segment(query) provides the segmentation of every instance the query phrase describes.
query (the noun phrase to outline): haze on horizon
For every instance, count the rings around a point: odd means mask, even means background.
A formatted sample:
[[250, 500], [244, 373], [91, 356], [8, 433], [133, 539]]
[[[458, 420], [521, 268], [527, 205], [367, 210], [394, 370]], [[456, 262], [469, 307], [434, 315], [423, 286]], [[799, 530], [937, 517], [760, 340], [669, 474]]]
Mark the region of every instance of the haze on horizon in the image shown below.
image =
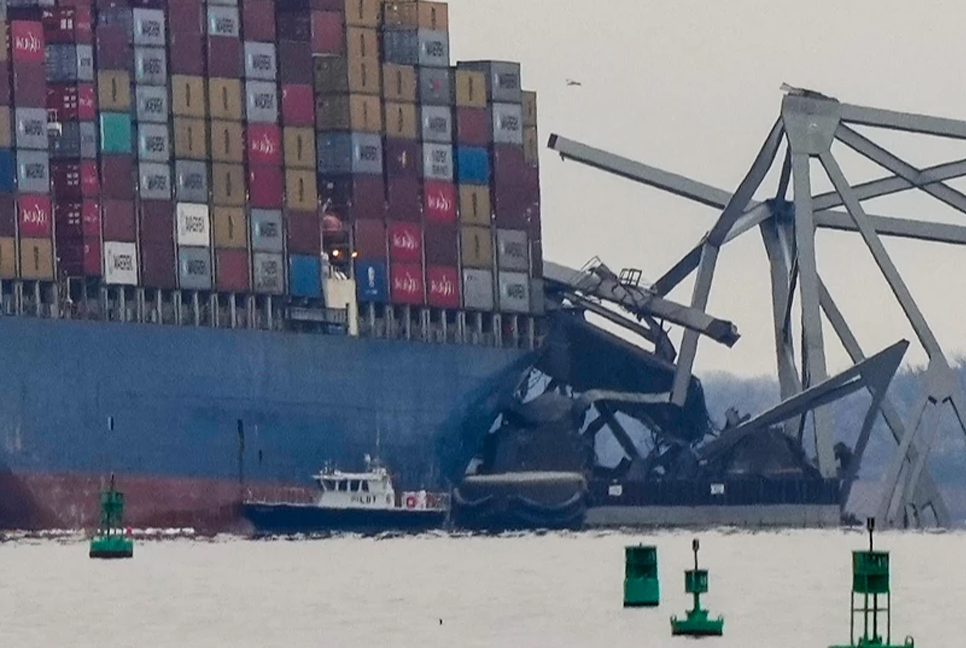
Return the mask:
[[[523, 62], [523, 87], [537, 91], [541, 146], [553, 132], [732, 191], [739, 183], [779, 112], [782, 83], [815, 89], [853, 104], [966, 119], [966, 93], [955, 72], [966, 51], [966, 6], [950, 2], [908, 3], [891, 0], [731, 2], [609, 0], [600, 3], [583, 0], [450, 0], [451, 59], [501, 58]], [[718, 217], [714, 210], [566, 161], [545, 148], [541, 153], [543, 248], [546, 258], [578, 268], [595, 255], [613, 268], [640, 267], [646, 279], [655, 280], [698, 241]], [[695, 367], [699, 376], [722, 370], [743, 376], [775, 374], [767, 263], [759, 234], [753, 230], [722, 249], [708, 311], [736, 323], [743, 337], [732, 350], [703, 339]], [[857, 234], [819, 232], [817, 239], [819, 270], [868, 355], [902, 338], [913, 341], [906, 363], [921, 366], [926, 360], [889, 289]], [[966, 339], [961, 324], [966, 308], [965, 248], [886, 239], [886, 246], [951, 361], [966, 354]], [[966, 143], [865, 133], [919, 167], [966, 157]], [[872, 213], [966, 224], [966, 219], [930, 198], [902, 195], [864, 203]], [[852, 184], [887, 174], [864, 161], [833, 149]], [[830, 372], [851, 364], [826, 325]], [[670, 295], [679, 302], [689, 302], [692, 284], [688, 280]], [[824, 178], [813, 172], [813, 192], [827, 190]], [[757, 198], [768, 198], [775, 184], [767, 180]], [[582, 87], [567, 86], [566, 79], [580, 80]], [[949, 183], [962, 191], [966, 183]]]

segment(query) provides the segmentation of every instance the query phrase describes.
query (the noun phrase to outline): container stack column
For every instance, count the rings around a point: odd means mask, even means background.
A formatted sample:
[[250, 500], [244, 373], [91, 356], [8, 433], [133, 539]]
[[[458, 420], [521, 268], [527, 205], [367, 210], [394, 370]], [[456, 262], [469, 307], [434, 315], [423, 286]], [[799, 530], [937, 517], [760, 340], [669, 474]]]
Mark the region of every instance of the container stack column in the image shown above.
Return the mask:
[[14, 146], [13, 117], [11, 89], [11, 62], [10, 45], [11, 39], [6, 12], [3, 12], [0, 22], [0, 314], [14, 313], [13, 280], [18, 277], [17, 244], [17, 218], [14, 194], [16, 186], [16, 160]]

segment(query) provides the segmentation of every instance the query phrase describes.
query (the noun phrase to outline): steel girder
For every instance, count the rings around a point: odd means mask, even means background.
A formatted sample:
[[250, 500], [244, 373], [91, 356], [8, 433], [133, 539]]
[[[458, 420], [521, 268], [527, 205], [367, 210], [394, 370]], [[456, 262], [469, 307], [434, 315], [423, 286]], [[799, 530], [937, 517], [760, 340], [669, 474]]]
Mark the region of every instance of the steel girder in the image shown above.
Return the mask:
[[[869, 416], [880, 410], [899, 448], [883, 479], [883, 495], [878, 514], [885, 523], [920, 522], [924, 510], [931, 510], [940, 526], [949, 526], [949, 513], [925, 464], [937, 426], [937, 407], [950, 403], [966, 435], [966, 397], [936, 338], [879, 238], [889, 236], [960, 245], [966, 244], [966, 227], [866, 214], [861, 201], [917, 188], [966, 215], [966, 196], [945, 184], [946, 180], [966, 176], [966, 159], [918, 169], [851, 128], [850, 124], [966, 140], [966, 122], [851, 105], [812, 92], [794, 90], [784, 97], [780, 116], [748, 173], [735, 194], [554, 135], [548, 145], [563, 157], [723, 210], [710, 233], [651, 287], [655, 294], [665, 295], [697, 269], [691, 307], [705, 310], [718, 252], [723, 244], [758, 225], [769, 260], [776, 356], [783, 402], [787, 402], [827, 381], [820, 314], [827, 319], [853, 361], [859, 366], [866, 356], [822, 281], [815, 264], [814, 235], [816, 226], [859, 233], [901, 307], [930, 361], [923, 378], [923, 393], [907, 427], [883, 390], [867, 385], [877, 406]], [[831, 152], [831, 143], [837, 140], [894, 174], [851, 186]], [[831, 422], [821, 406], [812, 409], [818, 467], [825, 477], [834, 474]], [[783, 138], [787, 142], [776, 197], [760, 202], [752, 197], [771, 166]], [[790, 308], [797, 289], [802, 313], [802, 374], [798, 374], [791, 341]], [[689, 378], [699, 335], [687, 331], [678, 367], [681, 380]], [[810, 160], [818, 159], [836, 190], [812, 196]], [[854, 454], [856, 470], [868, 441], [870, 422], [860, 435]], [[786, 420], [786, 431], [805, 420], [799, 412]], [[795, 188], [792, 204], [785, 199], [789, 184]]]

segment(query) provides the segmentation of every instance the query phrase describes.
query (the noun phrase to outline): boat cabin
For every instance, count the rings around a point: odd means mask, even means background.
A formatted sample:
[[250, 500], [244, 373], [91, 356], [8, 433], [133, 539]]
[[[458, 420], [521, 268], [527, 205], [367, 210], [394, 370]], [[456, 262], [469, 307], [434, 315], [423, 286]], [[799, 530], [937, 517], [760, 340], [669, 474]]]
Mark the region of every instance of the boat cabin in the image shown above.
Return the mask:
[[313, 477], [320, 489], [317, 500], [317, 505], [329, 508], [340, 508], [389, 509], [395, 507], [395, 493], [388, 471], [380, 466], [361, 473], [348, 473], [336, 470], [321, 472]]

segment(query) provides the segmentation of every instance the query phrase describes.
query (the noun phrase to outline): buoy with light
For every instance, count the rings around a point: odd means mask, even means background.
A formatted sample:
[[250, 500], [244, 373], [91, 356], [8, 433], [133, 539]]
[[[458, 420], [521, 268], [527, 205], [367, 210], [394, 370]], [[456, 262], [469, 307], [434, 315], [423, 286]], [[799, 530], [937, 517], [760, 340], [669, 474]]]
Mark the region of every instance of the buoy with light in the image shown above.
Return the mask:
[[709, 611], [700, 607], [700, 595], [708, 592], [709, 579], [707, 570], [699, 569], [698, 560], [698, 553], [700, 546], [698, 538], [692, 541], [692, 548], [694, 556], [694, 569], [685, 571], [685, 592], [693, 595], [693, 609], [686, 611], [686, 618], [678, 620], [677, 616], [671, 616], [672, 636], [722, 636], [724, 619], [720, 616], [716, 619], [709, 618]]
[[[892, 644], [891, 635], [891, 598], [889, 552], [878, 551], [874, 550], [874, 518], [869, 518], [866, 525], [869, 536], [869, 551], [853, 551], [852, 562], [852, 579], [850, 629], [850, 644], [843, 646], [832, 646], [829, 648], [914, 648], [914, 638], [906, 636], [903, 644]], [[863, 630], [860, 636], [856, 636], [859, 624]], [[861, 606], [857, 606], [857, 596], [861, 598]], [[884, 636], [880, 634], [884, 629]]]
[[655, 607], [659, 605], [660, 599], [658, 571], [657, 547], [641, 545], [625, 547], [624, 607]]
[[100, 521], [98, 529], [91, 541], [89, 553], [90, 558], [112, 559], [117, 558], [133, 558], [134, 545], [130, 526], [123, 532], [123, 520], [124, 494], [115, 489], [115, 478], [112, 473], [109, 489], [102, 492], [100, 497], [101, 509]]

